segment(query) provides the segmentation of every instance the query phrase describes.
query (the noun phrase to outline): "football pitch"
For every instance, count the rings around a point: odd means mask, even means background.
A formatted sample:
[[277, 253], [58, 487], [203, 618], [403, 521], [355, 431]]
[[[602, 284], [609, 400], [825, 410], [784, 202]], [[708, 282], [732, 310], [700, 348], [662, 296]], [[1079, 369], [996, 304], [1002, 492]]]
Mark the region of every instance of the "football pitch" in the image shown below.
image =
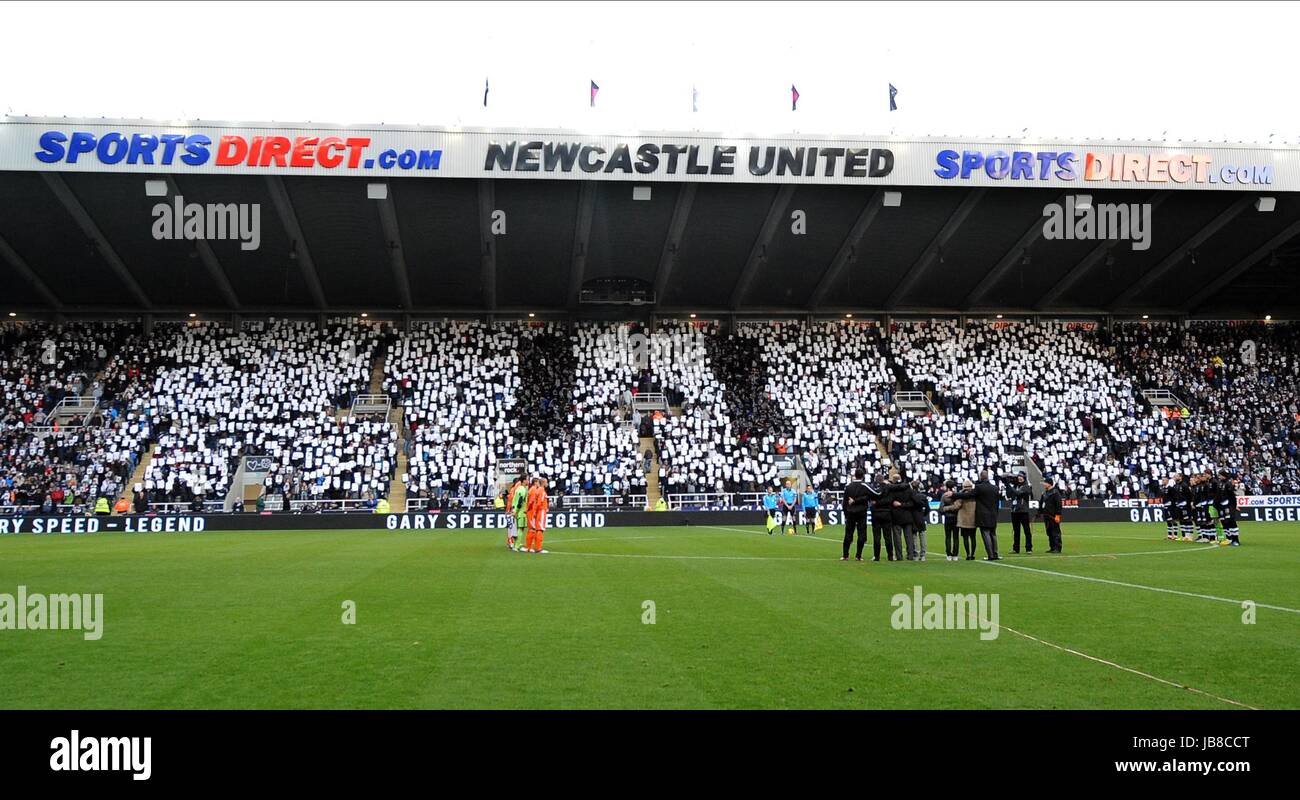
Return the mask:
[[[551, 530], [545, 556], [509, 552], [502, 533], [481, 530], [257, 532], [182, 534], [13, 535], [0, 537], [0, 593], [103, 593], [103, 637], [92, 642], [72, 630], [0, 630], [0, 708], [1012, 708], [1165, 709], [1300, 708], [1300, 524], [1243, 524], [1240, 549], [1165, 540], [1163, 524], [1067, 524], [1064, 554], [1011, 555], [1010, 526], [999, 526], [1002, 563], [945, 561], [942, 528], [930, 528], [926, 563], [840, 562], [839, 526], [810, 536], [767, 535], [762, 525]], [[998, 625], [982, 630], [899, 627], [900, 595], [911, 600], [919, 594], [996, 598]], [[1047, 539], [1038, 525], [1035, 546], [1045, 551]]]

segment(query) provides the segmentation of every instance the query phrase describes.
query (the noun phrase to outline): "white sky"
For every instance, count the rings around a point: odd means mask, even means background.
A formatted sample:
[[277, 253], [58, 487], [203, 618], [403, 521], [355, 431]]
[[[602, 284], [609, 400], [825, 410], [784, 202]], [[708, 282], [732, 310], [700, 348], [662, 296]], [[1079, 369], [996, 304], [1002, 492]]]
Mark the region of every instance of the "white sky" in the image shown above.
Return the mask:
[[[207, 120], [564, 127], [600, 133], [640, 130], [698, 130], [726, 133], [934, 134], [1027, 137], [1169, 139], [1216, 141], [1300, 142], [1300, 98], [1296, 52], [1300, 7], [1292, 3], [971, 3], [748, 2], [218, 3], [0, 3], [0, 112], [13, 115]], [[887, 112], [889, 82], [898, 87], [899, 112]], [[589, 78], [602, 87], [594, 110], [588, 104]], [[799, 111], [790, 112], [790, 83], [800, 90]], [[482, 108], [483, 78], [491, 79], [490, 108]], [[700, 113], [690, 113], [692, 84], [698, 88]]]

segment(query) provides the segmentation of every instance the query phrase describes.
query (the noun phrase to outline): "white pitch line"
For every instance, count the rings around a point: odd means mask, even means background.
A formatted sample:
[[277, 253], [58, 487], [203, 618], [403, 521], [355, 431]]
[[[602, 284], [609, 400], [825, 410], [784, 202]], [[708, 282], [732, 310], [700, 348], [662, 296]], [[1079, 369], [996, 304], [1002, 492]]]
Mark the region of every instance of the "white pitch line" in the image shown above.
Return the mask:
[[[1059, 558], [1102, 558], [1192, 552], [1202, 550], [1217, 549], [1217, 545], [1212, 547], [1172, 550], [1151, 551], [1093, 554], [1063, 555]], [[761, 532], [720, 526], [701, 526], [721, 530], [733, 531], [757, 535], [765, 535]], [[842, 544], [842, 539], [836, 538], [810, 537], [802, 535], [795, 538]], [[927, 556], [934, 556], [938, 551], [927, 549]], [[1149, 541], [1149, 537], [1141, 537], [1141, 540]]]
[[749, 556], [701, 556], [679, 555], [633, 554], [599, 553], [563, 551], [553, 551], [553, 554], [593, 557], [645, 559], [684, 560], [718, 560], [801, 561], [811, 563], [842, 563], [838, 560], [834, 561], [827, 559], [803, 557]]
[[1172, 681], [1070, 648], [1040, 639], [1030, 635], [1005, 626], [999, 625], [999, 627], [1021, 637], [1067, 653], [1146, 678], [1153, 681], [1173, 687], [1186, 690], [1226, 703], [1251, 710], [1259, 710], [1258, 708], [1227, 698], [1218, 696], [1191, 686]]
[[1186, 549], [1167, 549], [1159, 551], [1147, 551], [1097, 554], [1082, 554], [1058, 555], [1059, 558], [1101, 558], [1127, 556], [1156, 555], [1162, 555], [1194, 552], [1217, 549], [1219, 545], [1210, 545], [1205, 547]]
[[[740, 529], [732, 527], [714, 526], [699, 526], [712, 529], [738, 532], [761, 536], [766, 535], [770, 535], [774, 538], [779, 534], [767, 534], [764, 532], [745, 529]], [[810, 536], [803, 534], [798, 534], [793, 538], [803, 540], [829, 542], [836, 544], [842, 544], [842, 538], [826, 538], [815, 536]], [[780, 536], [787, 536], [783, 532]]]
[[572, 539], [555, 537], [554, 541], [560, 543], [568, 543], [594, 541], [617, 541], [642, 540], [664, 538], [659, 536], [639, 536], [627, 537], [614, 535], [616, 536], [596, 537], [591, 537]]
[[1228, 603], [1239, 606], [1244, 602], [1251, 602], [1258, 608], [1265, 608], [1300, 615], [1300, 609], [1291, 608], [1249, 601], [1150, 586], [1094, 577], [1005, 563], [1001, 561], [994, 562], [982, 561], [983, 563], [999, 567], [1029, 571], [1049, 575], [1123, 587], [1177, 595], [1213, 601]]

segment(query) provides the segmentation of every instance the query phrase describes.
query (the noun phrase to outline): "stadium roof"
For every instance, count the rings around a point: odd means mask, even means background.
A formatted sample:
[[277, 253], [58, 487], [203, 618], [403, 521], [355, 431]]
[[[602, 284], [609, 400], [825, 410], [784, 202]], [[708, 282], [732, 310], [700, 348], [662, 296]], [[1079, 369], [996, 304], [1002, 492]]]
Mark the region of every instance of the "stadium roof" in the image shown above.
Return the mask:
[[[653, 297], [634, 312], [710, 314], [1001, 313], [1300, 317], [1300, 153], [1275, 148], [1047, 143], [732, 138], [694, 133], [583, 136], [572, 132], [341, 129], [328, 126], [135, 123], [24, 119], [0, 123], [0, 311], [105, 314], [345, 313], [457, 315], [530, 312], [629, 315], [633, 307], [586, 302], [582, 287], [619, 280]], [[1098, 211], [1106, 204], [1150, 204], [1149, 248], [1136, 250], [1132, 241], [1047, 237], [1044, 206], [1085, 194]], [[187, 204], [248, 204], [260, 214], [257, 249], [244, 249], [239, 240], [156, 239], [160, 203], [174, 209], [177, 196]], [[782, 178], [755, 165], [819, 146], [821, 159]], [[320, 147], [297, 167], [254, 150], [279, 135], [287, 144], [284, 160]], [[1227, 187], [1216, 179], [1222, 164], [1247, 165], [1239, 182]], [[1196, 172], [1193, 155], [1207, 164], [1192, 180], [1170, 182], [1170, 171]], [[338, 144], [329, 152], [326, 143], [365, 135], [367, 146]], [[1084, 181], [1096, 155], [1114, 160]], [[175, 156], [160, 164], [171, 132]], [[642, 148], [654, 141], [653, 169]], [[668, 168], [673, 141], [682, 151]], [[389, 167], [374, 166], [390, 150]]]

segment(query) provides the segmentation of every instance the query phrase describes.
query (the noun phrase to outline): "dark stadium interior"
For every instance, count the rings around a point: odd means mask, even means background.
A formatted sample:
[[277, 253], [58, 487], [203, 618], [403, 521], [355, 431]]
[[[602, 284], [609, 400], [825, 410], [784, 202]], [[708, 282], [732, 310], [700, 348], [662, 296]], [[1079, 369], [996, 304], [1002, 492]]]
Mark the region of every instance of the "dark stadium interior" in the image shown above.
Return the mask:
[[[650, 313], [942, 313], [987, 312], [1291, 318], [1300, 311], [1300, 197], [1278, 192], [1274, 212], [1255, 210], [1256, 192], [1098, 190], [1093, 202], [1154, 203], [1151, 248], [1133, 251], [1128, 243], [1043, 239], [1043, 206], [1063, 196], [1056, 190], [653, 183], [649, 200], [633, 199], [633, 184], [535, 180], [389, 179], [389, 200], [367, 199], [367, 179], [191, 175], [168, 178], [170, 190], [189, 202], [260, 204], [262, 242], [257, 250], [242, 250], [238, 241], [154, 241], [151, 210], [160, 198], [146, 196], [141, 174], [5, 172], [0, 178], [0, 277], [5, 287], [4, 311], [26, 314], [231, 313], [515, 314], [525, 312], [637, 317]], [[633, 307], [578, 304], [584, 280], [635, 277], [656, 287], [657, 303]], [[492, 235], [490, 214], [503, 210], [506, 235]], [[901, 207], [882, 206], [885, 188], [903, 193]], [[803, 211], [807, 234], [792, 233], [793, 212]]]

